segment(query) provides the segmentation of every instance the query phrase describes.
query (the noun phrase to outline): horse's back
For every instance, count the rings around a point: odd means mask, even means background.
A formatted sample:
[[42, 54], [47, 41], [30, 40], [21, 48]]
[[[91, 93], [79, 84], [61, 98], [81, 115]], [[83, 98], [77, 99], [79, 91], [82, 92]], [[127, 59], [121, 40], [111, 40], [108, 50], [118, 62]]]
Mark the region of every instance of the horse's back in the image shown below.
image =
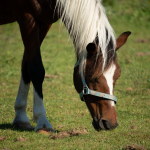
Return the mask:
[[12, 8], [9, 0], [0, 0], [0, 25], [10, 23], [17, 21], [16, 20], [13, 14]]

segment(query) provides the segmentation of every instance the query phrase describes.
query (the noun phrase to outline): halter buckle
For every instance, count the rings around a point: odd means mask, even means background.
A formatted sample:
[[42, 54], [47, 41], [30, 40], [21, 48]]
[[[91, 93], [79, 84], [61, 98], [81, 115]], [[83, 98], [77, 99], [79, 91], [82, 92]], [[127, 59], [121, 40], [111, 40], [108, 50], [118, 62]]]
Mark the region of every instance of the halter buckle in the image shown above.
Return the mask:
[[89, 89], [86, 84], [84, 87], [83, 85], [83, 95], [88, 95], [89, 93]]

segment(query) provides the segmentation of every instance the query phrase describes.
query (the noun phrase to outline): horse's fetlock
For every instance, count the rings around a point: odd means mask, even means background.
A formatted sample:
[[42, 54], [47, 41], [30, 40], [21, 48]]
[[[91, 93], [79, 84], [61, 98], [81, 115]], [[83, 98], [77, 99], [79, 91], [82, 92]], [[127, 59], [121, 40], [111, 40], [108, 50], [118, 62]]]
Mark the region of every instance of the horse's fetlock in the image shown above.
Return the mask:
[[43, 112], [39, 113], [34, 114], [33, 118], [36, 123], [39, 122], [37, 121], [42, 119], [40, 118], [45, 118], [45, 113]]
[[15, 107], [14, 105], [15, 110], [25, 110], [27, 106], [26, 102], [19, 100], [21, 101], [16, 101], [15, 103]]

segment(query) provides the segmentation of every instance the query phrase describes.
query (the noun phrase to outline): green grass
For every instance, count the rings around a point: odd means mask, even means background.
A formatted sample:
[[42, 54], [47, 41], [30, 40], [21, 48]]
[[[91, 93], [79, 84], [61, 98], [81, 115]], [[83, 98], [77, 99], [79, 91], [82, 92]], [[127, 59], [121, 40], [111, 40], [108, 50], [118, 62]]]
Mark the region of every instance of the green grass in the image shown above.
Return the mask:
[[[132, 33], [127, 42], [117, 53], [119, 66], [120, 64], [122, 71], [121, 77], [118, 80], [115, 87], [114, 94], [118, 98], [118, 102], [116, 106], [116, 110], [118, 117], [119, 126], [114, 131], [102, 131], [98, 132], [93, 129], [91, 116], [85, 104], [79, 100], [79, 96], [74, 89], [73, 80], [73, 70], [75, 62], [75, 55], [72, 43], [68, 35], [64, 29], [59, 30], [59, 23], [54, 24], [44, 41], [41, 48], [43, 61], [46, 73], [57, 76], [57, 78], [45, 78], [43, 85], [44, 103], [47, 112], [46, 113], [48, 119], [54, 127], [54, 130], [65, 131], [76, 129], [86, 129], [88, 134], [60, 139], [50, 139], [48, 135], [44, 135], [36, 133], [33, 131], [16, 131], [11, 125], [15, 115], [14, 108], [14, 104], [18, 89], [21, 74], [20, 69], [23, 52], [24, 49], [17, 23], [9, 24], [4, 26], [0, 26], [0, 117], [0, 137], [6, 137], [6, 140], [0, 142], [0, 149], [8, 148], [12, 150], [21, 149], [75, 149], [90, 149], [115, 150], [124, 148], [126, 145], [135, 144], [143, 146], [150, 150], [150, 57], [149, 53], [150, 47], [150, 35], [149, 37], [150, 29], [146, 23], [141, 24], [137, 22], [131, 22], [127, 15], [122, 18], [118, 18], [119, 14], [121, 15], [122, 0], [118, 5], [120, 6], [118, 12], [114, 11], [113, 15], [111, 15], [113, 8], [117, 7], [116, 3], [111, 8], [106, 5], [107, 10], [111, 12], [108, 14], [110, 22], [116, 33], [116, 37], [125, 31], [131, 31]], [[33, 104], [33, 95], [32, 84], [31, 86], [28, 99], [27, 113], [31, 123], [35, 127], [36, 125], [33, 121], [33, 114], [32, 110]], [[148, 42], [140, 43], [139, 39], [149, 40]], [[17, 141], [19, 137], [25, 138], [25, 141]], [[144, 56], [139, 56], [136, 54], [143, 52]], [[78, 101], [74, 101], [75, 98]], [[133, 130], [132, 127], [136, 127]]]

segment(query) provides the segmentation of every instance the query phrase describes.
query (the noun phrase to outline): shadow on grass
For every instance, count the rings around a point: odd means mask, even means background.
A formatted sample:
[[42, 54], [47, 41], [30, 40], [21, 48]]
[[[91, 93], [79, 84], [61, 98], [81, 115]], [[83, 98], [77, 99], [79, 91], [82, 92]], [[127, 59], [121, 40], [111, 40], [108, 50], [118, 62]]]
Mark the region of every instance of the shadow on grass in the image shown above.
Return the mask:
[[12, 125], [13, 124], [7, 123], [3, 123], [5, 124], [0, 124], [0, 129], [4, 130], [8, 129], [16, 131], [24, 132], [25, 131], [30, 132], [34, 131], [34, 128], [30, 129], [19, 129]]

